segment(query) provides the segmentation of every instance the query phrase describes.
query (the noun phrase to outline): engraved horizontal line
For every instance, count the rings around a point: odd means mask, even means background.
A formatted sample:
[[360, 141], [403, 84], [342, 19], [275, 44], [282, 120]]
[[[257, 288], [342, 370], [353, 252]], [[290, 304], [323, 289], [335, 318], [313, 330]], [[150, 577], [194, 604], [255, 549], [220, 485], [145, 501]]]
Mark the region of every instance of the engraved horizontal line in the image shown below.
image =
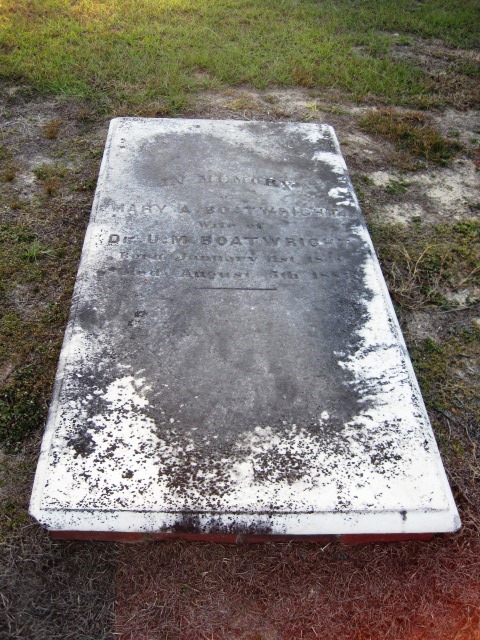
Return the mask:
[[257, 291], [275, 291], [278, 289], [275, 287], [264, 288], [246, 287], [197, 287], [198, 289], [207, 290], [234, 290]]

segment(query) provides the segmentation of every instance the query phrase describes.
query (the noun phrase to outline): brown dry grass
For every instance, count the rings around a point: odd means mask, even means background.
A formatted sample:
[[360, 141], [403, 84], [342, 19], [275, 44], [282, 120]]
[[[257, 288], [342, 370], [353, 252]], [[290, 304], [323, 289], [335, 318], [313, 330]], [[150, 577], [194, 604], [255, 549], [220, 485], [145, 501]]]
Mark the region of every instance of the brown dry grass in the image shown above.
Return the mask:
[[311, 544], [264, 544], [247, 547], [230, 547], [218, 545], [176, 542], [156, 543], [121, 550], [117, 577], [116, 632], [121, 640], [307, 640], [319, 638], [323, 640], [473, 640], [480, 637], [480, 543], [477, 536], [465, 529], [461, 535], [448, 539], [440, 538], [430, 543], [408, 543], [359, 547], [323, 546]]
[[60, 543], [49, 540], [47, 534], [36, 525], [31, 524], [23, 529], [21, 537], [16, 538], [15, 544], [4, 542], [0, 551], [0, 639], [8, 640], [107, 640], [112, 637], [111, 633], [113, 610], [113, 580], [115, 568], [115, 545], [92, 543]]

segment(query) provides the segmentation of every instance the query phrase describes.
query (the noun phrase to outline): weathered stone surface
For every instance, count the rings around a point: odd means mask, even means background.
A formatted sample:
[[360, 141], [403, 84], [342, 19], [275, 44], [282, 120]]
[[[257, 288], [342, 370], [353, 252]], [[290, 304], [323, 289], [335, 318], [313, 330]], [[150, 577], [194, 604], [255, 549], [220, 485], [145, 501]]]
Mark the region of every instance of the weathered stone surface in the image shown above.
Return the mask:
[[167, 533], [327, 534], [415, 533], [456, 530], [459, 520], [406, 349], [332, 128], [313, 124], [120, 118], [112, 121], [81, 262], [32, 499], [31, 514], [53, 531], [99, 531]]

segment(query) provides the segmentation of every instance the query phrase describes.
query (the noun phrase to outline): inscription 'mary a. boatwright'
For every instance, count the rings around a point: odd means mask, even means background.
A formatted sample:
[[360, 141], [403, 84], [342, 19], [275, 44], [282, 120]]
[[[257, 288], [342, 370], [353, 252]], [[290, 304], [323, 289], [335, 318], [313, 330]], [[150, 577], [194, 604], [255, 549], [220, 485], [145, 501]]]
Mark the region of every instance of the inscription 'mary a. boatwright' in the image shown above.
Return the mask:
[[112, 121], [85, 243], [31, 502], [31, 514], [58, 535], [85, 535], [95, 530], [103, 540], [117, 533], [154, 536], [169, 534], [287, 535], [400, 534], [452, 531], [459, 527], [458, 516], [401, 333], [333, 130], [325, 124], [122, 118]]
[[254, 205], [221, 205], [201, 204], [195, 208], [191, 205], [172, 206], [166, 203], [138, 202], [118, 202], [107, 197], [102, 203], [101, 208], [117, 214], [142, 215], [152, 214], [157, 215], [161, 214], [165, 215], [172, 214], [183, 216], [187, 215], [228, 217], [230, 223], [238, 217], [246, 214], [253, 215], [259, 218], [274, 218], [285, 219], [327, 217], [348, 217], [349, 213], [334, 207], [330, 208], [324, 207], [281, 207]]

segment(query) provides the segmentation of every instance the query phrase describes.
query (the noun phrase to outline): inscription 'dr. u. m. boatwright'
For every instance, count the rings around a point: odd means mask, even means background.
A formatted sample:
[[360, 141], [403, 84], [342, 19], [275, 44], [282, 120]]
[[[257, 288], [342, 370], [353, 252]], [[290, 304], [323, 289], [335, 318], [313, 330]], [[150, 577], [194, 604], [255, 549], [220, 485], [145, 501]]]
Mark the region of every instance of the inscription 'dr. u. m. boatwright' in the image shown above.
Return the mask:
[[354, 534], [413, 534], [456, 530], [460, 523], [401, 333], [332, 128], [315, 124], [120, 118], [111, 123], [91, 218], [87, 232], [31, 503], [31, 513], [56, 534], [75, 532], [169, 534], [174, 532], [291, 535]]

